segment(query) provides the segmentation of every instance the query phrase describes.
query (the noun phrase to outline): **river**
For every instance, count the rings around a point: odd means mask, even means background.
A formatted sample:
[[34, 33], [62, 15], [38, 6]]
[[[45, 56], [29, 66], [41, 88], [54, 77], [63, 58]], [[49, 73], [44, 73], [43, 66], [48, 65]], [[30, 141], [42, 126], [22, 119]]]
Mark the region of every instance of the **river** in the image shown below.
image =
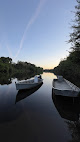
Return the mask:
[[[16, 82], [18, 78], [12, 79], [12, 83], [8, 84], [0, 85], [0, 141], [3, 142], [30, 142], [69, 142], [78, 140], [76, 142], [80, 141], [80, 126], [79, 113], [80, 109], [76, 110], [72, 102], [67, 105], [67, 102], [62, 101], [61, 98], [57, 98], [53, 95], [52, 90], [52, 79], [57, 77], [52, 73], [43, 73], [42, 76], [43, 80], [43, 84], [30, 95], [29, 93], [23, 92], [22, 95], [17, 91], [15, 85], [15, 80]], [[77, 108], [77, 103], [76, 106]]]

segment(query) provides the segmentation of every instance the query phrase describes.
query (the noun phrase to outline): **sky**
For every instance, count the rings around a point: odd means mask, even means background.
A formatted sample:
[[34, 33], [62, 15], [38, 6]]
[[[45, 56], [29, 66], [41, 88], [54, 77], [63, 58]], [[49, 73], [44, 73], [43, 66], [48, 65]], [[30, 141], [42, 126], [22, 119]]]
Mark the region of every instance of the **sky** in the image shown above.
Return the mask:
[[70, 50], [71, 44], [70, 44], [66, 42], [70, 39], [69, 35], [72, 31], [71, 27], [73, 23], [72, 24], [72, 20], [74, 20], [74, 12], [71, 11], [75, 11], [75, 5], [77, 4], [76, 0], [0, 0], [0, 57], [5, 56], [3, 57], [8, 57], [12, 58], [13, 62], [22, 61], [26, 61], [36, 65], [37, 66], [43, 67], [45, 69], [52, 69], [58, 65], [60, 61], [68, 56]]

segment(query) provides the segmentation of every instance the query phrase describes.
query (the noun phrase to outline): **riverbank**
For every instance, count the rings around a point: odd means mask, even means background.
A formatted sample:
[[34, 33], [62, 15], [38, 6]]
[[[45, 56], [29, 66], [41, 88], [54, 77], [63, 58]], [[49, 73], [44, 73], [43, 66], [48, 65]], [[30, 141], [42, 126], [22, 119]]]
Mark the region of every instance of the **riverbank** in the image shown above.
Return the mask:
[[79, 87], [80, 87], [80, 51], [74, 51], [72, 52], [71, 52], [67, 58], [60, 62], [58, 66], [53, 69], [53, 73], [55, 73], [57, 75], [61, 75], [65, 78], [73, 83]]
[[37, 74], [42, 74], [43, 72], [43, 68], [39, 67], [36, 66], [36, 65], [26, 62], [18, 61], [17, 63], [13, 63], [11, 58], [7, 57], [0, 57], [0, 84], [10, 84], [11, 82], [11, 78], [17, 78], [18, 80], [27, 79], [32, 77], [36, 75]]

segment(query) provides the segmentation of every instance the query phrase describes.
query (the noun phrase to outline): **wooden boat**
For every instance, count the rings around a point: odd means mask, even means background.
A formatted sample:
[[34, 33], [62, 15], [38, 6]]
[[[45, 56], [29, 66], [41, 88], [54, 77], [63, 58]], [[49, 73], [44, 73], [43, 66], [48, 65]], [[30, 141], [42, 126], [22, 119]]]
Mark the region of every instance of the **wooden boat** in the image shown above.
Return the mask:
[[57, 79], [53, 79], [53, 84], [52, 82], [53, 89], [53, 93], [55, 93], [55, 95], [68, 96], [73, 97], [77, 97], [80, 91], [80, 88], [79, 88], [75, 85], [69, 81], [65, 79], [61, 76], [58, 76]]
[[20, 90], [17, 92], [16, 99], [15, 103], [16, 103], [26, 98], [35, 92], [42, 86], [43, 82], [42, 83], [35, 87], [31, 89], [28, 89]]
[[23, 81], [16, 83], [15, 81], [16, 87], [17, 90], [30, 89], [35, 87], [39, 85], [43, 82], [43, 80], [40, 75], [40, 77], [35, 76], [34, 79], [30, 79], [25, 81]]

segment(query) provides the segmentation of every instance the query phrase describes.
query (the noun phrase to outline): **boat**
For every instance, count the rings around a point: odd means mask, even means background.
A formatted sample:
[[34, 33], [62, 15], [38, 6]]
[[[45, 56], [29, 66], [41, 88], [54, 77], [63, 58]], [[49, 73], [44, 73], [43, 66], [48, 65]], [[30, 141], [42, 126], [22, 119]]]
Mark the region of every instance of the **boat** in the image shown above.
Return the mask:
[[27, 89], [21, 90], [18, 91], [16, 97], [15, 104], [20, 101], [26, 98], [35, 92], [42, 86], [43, 82], [42, 83], [35, 87], [31, 89]]
[[74, 97], [78, 97], [78, 96], [80, 92], [80, 88], [79, 88], [75, 85], [69, 81], [64, 78], [62, 77], [64, 76], [57, 76], [57, 79], [53, 79], [52, 85], [53, 91], [54, 94], [57, 95], [65, 96]]
[[23, 81], [18, 82], [16, 83], [15, 81], [16, 87], [16, 89], [19, 90], [30, 89], [35, 87], [39, 85], [43, 82], [43, 80], [41, 76], [40, 74], [40, 76], [36, 76], [32, 79], [30, 79]]

